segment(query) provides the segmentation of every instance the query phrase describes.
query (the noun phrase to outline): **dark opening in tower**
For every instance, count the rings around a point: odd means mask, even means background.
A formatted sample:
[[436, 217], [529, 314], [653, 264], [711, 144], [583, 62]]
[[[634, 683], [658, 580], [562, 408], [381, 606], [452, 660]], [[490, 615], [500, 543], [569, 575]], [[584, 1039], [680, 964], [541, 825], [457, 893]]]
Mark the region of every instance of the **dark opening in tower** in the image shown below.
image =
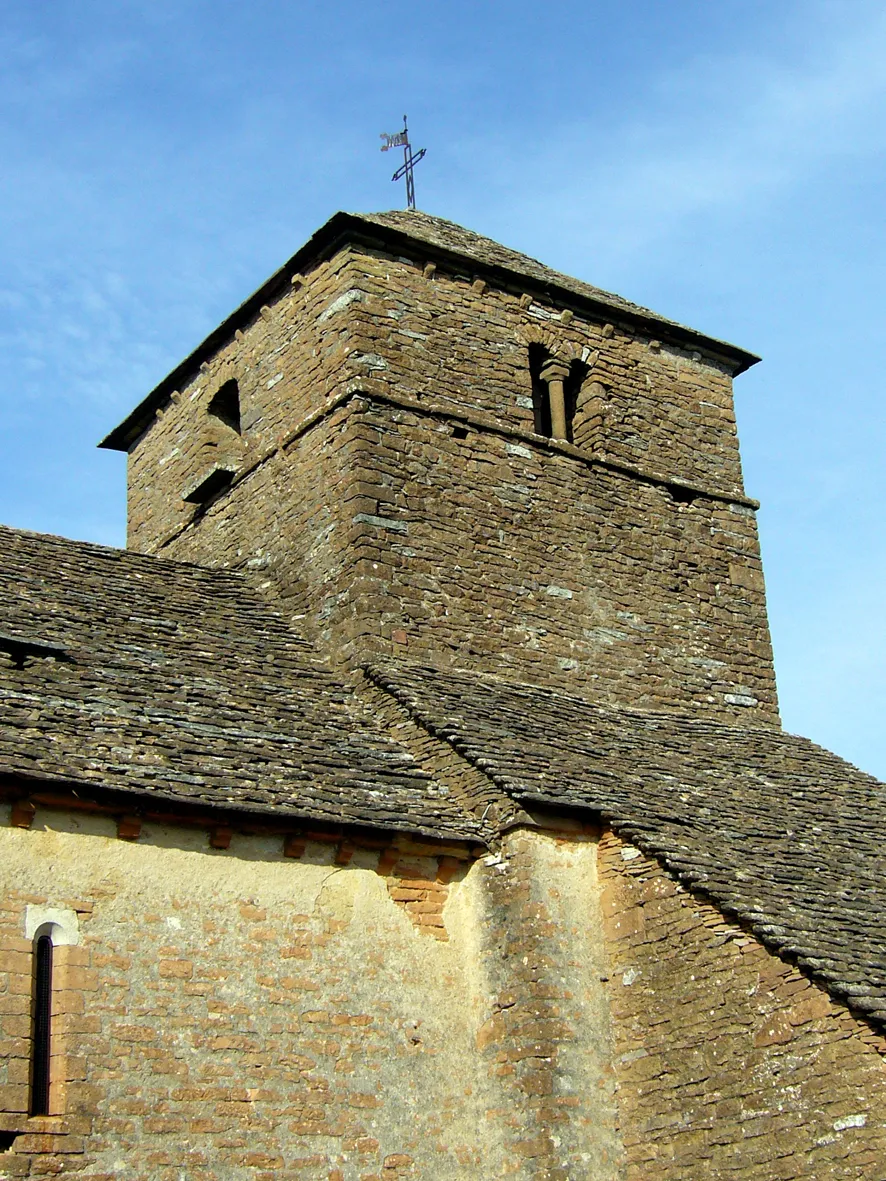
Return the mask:
[[541, 344], [534, 343], [529, 345], [528, 353], [529, 369], [531, 380], [534, 426], [535, 433], [547, 437], [551, 437], [551, 415], [547, 384], [541, 377], [541, 372], [550, 355], [547, 349]]
[[239, 387], [236, 379], [230, 379], [223, 384], [211, 399], [208, 408], [208, 413], [222, 422], [237, 433], [241, 434], [241, 417]]
[[577, 358], [570, 363], [568, 373], [563, 383], [565, 409], [566, 437], [569, 442], [574, 442], [574, 423], [579, 397], [583, 384], [587, 379], [590, 371], [588, 366]]

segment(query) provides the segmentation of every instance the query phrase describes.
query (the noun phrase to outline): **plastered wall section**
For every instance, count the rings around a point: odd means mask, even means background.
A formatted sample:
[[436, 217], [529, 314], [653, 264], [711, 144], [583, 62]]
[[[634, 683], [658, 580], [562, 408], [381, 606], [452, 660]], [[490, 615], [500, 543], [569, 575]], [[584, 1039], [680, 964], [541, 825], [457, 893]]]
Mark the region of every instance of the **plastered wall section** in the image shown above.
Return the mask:
[[690, 894], [637, 849], [609, 834], [600, 843], [605, 934], [611, 974], [609, 983], [620, 1119], [627, 1160], [626, 1181], [684, 1181], [688, 1177], [757, 1181], [878, 1179], [886, 1176], [886, 1041], [791, 966], [768, 953], [753, 937]]
[[[334, 865], [335, 846], [307, 842], [300, 860], [283, 857], [281, 838], [235, 835], [228, 850], [210, 849], [205, 831], [144, 825], [138, 842], [119, 840], [112, 820], [39, 809], [31, 829], [0, 827], [3, 908], [0, 914], [0, 1134], [0, 1178], [66, 1173], [98, 1178], [364, 1181], [498, 1177], [619, 1176], [599, 921], [587, 921], [587, 903], [596, 899], [596, 843], [517, 833], [499, 857], [469, 864], [404, 848], [356, 849], [349, 865]], [[79, 916], [79, 939], [54, 979], [52, 1115], [27, 1118], [31, 949], [24, 933], [28, 905], [68, 908]]]
[[379, 399], [354, 396], [243, 481], [161, 551], [165, 556], [246, 570], [339, 659], [352, 663], [377, 656], [417, 659], [543, 683], [621, 705], [702, 710], [742, 723], [777, 722], [777, 703], [755, 518], [751, 508], [706, 497], [679, 504], [665, 488], [490, 429], [461, 427], [446, 414], [397, 408]]

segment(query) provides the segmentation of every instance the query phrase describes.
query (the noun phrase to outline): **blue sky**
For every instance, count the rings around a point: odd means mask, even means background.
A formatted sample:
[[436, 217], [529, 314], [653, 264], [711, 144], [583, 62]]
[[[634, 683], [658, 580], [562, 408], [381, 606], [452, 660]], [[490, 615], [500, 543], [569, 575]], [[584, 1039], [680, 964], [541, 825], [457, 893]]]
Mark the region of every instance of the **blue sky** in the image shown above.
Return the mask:
[[763, 355], [765, 361], [735, 383], [747, 489], [763, 501], [760, 523], [784, 723], [886, 779], [883, 456], [884, 181], [886, 177], [886, 7], [866, 0], [723, 0], [399, 3], [197, 0], [5, 0], [1, 14], [0, 337], [6, 383], [0, 403], [0, 521], [117, 545], [124, 541], [124, 460], [93, 446], [193, 345], [336, 209], [375, 210], [403, 204], [378, 140], [408, 111], [415, 144], [429, 148], [417, 177], [419, 207], [472, 227], [561, 269]]

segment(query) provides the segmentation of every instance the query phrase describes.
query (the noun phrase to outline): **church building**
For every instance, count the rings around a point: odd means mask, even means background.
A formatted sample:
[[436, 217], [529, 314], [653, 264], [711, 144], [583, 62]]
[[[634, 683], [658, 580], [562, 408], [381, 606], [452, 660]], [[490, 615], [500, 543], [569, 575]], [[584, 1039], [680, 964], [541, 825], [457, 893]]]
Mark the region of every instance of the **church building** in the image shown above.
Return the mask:
[[744, 491], [731, 384], [759, 358], [545, 266], [445, 220], [411, 211], [333, 217], [137, 406], [101, 445], [128, 453], [128, 542], [125, 551], [0, 527], [0, 1179], [74, 1175], [80, 1181], [885, 1181], [886, 1168], [886, 786], [780, 725], [754, 500]]

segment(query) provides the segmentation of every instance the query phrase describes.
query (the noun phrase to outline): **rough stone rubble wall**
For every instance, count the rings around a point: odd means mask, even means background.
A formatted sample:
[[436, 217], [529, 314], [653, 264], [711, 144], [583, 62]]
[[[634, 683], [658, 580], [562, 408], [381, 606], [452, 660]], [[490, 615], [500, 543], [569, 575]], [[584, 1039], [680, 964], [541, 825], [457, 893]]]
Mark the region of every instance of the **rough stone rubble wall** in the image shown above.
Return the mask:
[[605, 939], [611, 972], [609, 989], [621, 1130], [627, 1159], [626, 1181], [681, 1181], [700, 1176], [715, 1181], [797, 1181], [811, 1177], [819, 1181], [869, 1181], [886, 1175], [886, 1040], [791, 966], [772, 955], [734, 923], [681, 888], [660, 866], [611, 834], [599, 844]]
[[[251, 570], [345, 660], [381, 653], [425, 658], [529, 678], [622, 704], [703, 709], [754, 723], [778, 720], [754, 510], [744, 503], [729, 380], [719, 365], [574, 318], [566, 323], [550, 310], [457, 276], [424, 275], [421, 265], [350, 251], [323, 263], [212, 359], [133, 448], [130, 477], [130, 545], [166, 556]], [[539, 334], [541, 323], [552, 350], [595, 358], [612, 407], [600, 454], [722, 494], [680, 503], [666, 487], [533, 440], [526, 339]], [[182, 503], [181, 492], [225, 447], [246, 477], [204, 513]], [[232, 374], [241, 382], [244, 435], [218, 428], [204, 412], [212, 393]], [[346, 398], [359, 388], [376, 398]]]
[[355, 397], [250, 476], [161, 552], [189, 561], [238, 567], [252, 573], [328, 651], [352, 663], [376, 655], [423, 659], [592, 694], [602, 702], [652, 708], [674, 706], [716, 713], [743, 723], [777, 720], [777, 707], [755, 523], [750, 509], [710, 499], [677, 505], [663, 488], [492, 432], [470, 429], [465, 438], [454, 438], [450, 421]]
[[[209, 454], [223, 454], [228, 440], [231, 458], [253, 459], [349, 381], [367, 377], [383, 383], [392, 394], [441, 400], [453, 411], [484, 413], [515, 430], [533, 430], [528, 348], [534, 342], [567, 361], [582, 360], [605, 394], [594, 405], [594, 418], [601, 416], [598, 455], [666, 477], [740, 497], [744, 496], [730, 378], [726, 366], [716, 359], [668, 345], [616, 325], [562, 313], [552, 305], [443, 271], [424, 274], [419, 246], [414, 260], [377, 255], [349, 246], [311, 268], [205, 362], [152, 421], [147, 449], [144, 436], [135, 446], [130, 477], [131, 545], [150, 549], [168, 525], [178, 523], [186, 513], [174, 501]], [[231, 376], [239, 379], [244, 410], [242, 452], [231, 436], [207, 431], [204, 412], [216, 390]]]
[[[184, 526], [194, 513], [194, 506], [183, 501], [182, 495], [212, 464], [229, 465], [242, 471], [274, 452], [275, 446], [341, 387], [353, 371], [346, 363], [350, 346], [347, 317], [334, 310], [337, 295], [349, 288], [352, 265], [350, 251], [342, 250], [332, 259], [317, 265], [301, 286], [293, 286], [222, 346], [156, 415], [148, 429], [130, 451], [128, 475], [128, 547], [154, 553], [166, 538]], [[241, 435], [206, 413], [215, 392], [232, 377], [237, 380], [240, 389]]]
[[453, 408], [485, 412], [506, 425], [532, 431], [533, 419], [527, 352], [529, 343], [539, 343], [564, 360], [582, 360], [604, 388], [600, 452], [615, 460], [743, 496], [743, 491], [730, 376], [718, 361], [664, 345], [647, 335], [561, 310], [552, 303], [477, 281], [470, 273], [457, 274], [438, 267], [431, 278], [422, 272], [421, 262], [365, 252], [354, 263], [351, 309], [355, 347], [365, 364], [395, 392], [444, 399]]

